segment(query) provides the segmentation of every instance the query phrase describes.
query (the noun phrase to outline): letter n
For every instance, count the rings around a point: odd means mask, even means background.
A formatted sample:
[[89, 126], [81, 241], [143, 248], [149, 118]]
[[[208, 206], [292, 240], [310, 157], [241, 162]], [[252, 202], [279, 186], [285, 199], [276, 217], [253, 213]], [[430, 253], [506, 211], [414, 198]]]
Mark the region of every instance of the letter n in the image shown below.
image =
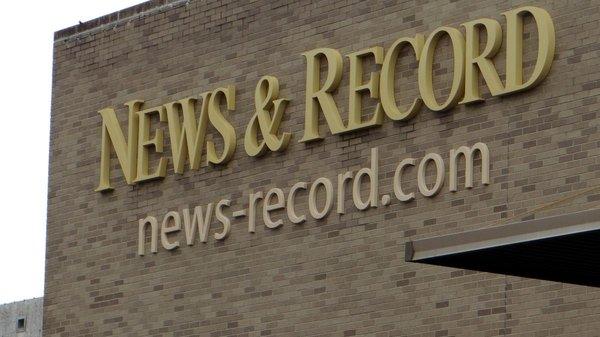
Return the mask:
[[139, 220], [138, 241], [138, 256], [145, 256], [146, 227], [150, 224], [151, 232], [151, 245], [150, 250], [153, 254], [158, 252], [157, 246], [158, 236], [158, 223], [156, 218], [151, 216]]
[[125, 140], [121, 127], [115, 113], [114, 109], [110, 108], [103, 109], [98, 112], [102, 118], [102, 136], [99, 184], [95, 191], [105, 191], [113, 189], [110, 183], [110, 165], [111, 153], [110, 149], [111, 143], [115, 151], [124, 176], [127, 184], [133, 185], [136, 177], [137, 163], [138, 130], [139, 124], [137, 111], [139, 111], [143, 101], [136, 100], [125, 103], [128, 107], [129, 111], [128, 139], [129, 143]]

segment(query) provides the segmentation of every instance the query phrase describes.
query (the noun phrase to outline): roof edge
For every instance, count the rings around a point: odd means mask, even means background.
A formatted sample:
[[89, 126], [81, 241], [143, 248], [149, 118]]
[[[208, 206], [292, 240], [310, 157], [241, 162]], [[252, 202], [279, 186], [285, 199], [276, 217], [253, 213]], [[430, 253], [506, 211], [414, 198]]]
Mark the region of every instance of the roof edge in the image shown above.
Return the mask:
[[36, 296], [38, 297], [27, 298], [25, 299], [17, 300], [10, 302], [0, 303], [0, 307], [1, 307], [18, 304], [25, 302], [29, 302], [33, 301], [42, 300], [44, 299], [44, 296]]
[[181, 0], [150, 0], [103, 16], [66, 28], [59, 30], [54, 33], [54, 41], [63, 39], [95, 29], [108, 24], [120, 22], [125, 19], [131, 18], [144, 12], [159, 8], [174, 2], [181, 2]]

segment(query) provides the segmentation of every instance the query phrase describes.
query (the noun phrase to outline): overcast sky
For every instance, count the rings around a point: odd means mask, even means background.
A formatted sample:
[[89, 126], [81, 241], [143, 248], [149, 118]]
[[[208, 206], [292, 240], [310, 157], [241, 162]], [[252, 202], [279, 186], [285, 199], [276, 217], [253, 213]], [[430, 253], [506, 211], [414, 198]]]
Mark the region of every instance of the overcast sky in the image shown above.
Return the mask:
[[34, 0], [30, 1], [4, 1], [0, 13], [0, 91], [0, 102], [2, 109], [0, 124], [0, 145], [2, 149], [0, 173], [2, 191], [0, 198], [0, 304], [29, 298], [43, 296], [47, 192], [47, 181], [52, 58], [53, 32], [142, 2], [137, 0]]

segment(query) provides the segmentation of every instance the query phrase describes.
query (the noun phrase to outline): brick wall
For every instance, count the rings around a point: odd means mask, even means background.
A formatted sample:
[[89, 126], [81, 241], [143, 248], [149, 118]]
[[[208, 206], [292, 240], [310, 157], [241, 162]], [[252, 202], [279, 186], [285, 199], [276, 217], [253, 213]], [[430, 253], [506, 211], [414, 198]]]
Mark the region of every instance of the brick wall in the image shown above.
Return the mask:
[[[597, 132], [600, 85], [600, 10], [595, 0], [467, 1], [206, 1], [151, 1], [55, 34], [44, 320], [44, 336], [498, 336], [593, 336], [600, 327], [600, 291], [594, 288], [403, 262], [405, 241], [503, 224], [523, 218], [539, 217], [599, 207], [600, 189], [577, 196], [577, 192], [600, 184], [600, 137]], [[524, 5], [540, 6], [550, 12], [556, 28], [556, 54], [550, 73], [540, 86], [518, 95], [488, 98], [483, 103], [458, 106], [446, 113], [435, 113], [423, 107], [417, 117], [407, 122], [385, 121], [381, 127], [341, 136], [329, 136], [317, 143], [299, 143], [304, 127], [305, 60], [300, 53], [319, 47], [337, 48], [343, 55], [376, 45], [388, 48], [397, 38], [429, 33], [441, 25], [456, 27], [472, 19], [490, 17], [505, 25], [501, 12]], [[161, 218], [166, 212], [231, 198], [233, 211], [247, 206], [247, 192], [279, 187], [287, 191], [296, 181], [312, 181], [322, 176], [335, 180], [337, 173], [366, 167], [372, 146], [380, 149], [381, 193], [391, 193], [392, 173], [401, 159], [437, 152], [447, 160], [449, 149], [484, 141], [491, 149], [491, 185], [482, 186], [477, 175], [474, 189], [451, 193], [446, 186], [435, 198], [418, 197], [410, 203], [393, 202], [390, 206], [359, 211], [347, 205], [347, 213], [294, 225], [280, 212], [285, 224], [275, 231], [264, 227], [259, 217], [256, 234], [247, 233], [247, 219], [233, 220], [230, 238], [178, 249], [137, 257], [137, 220], [149, 214]], [[170, 161], [166, 179], [128, 187], [113, 155], [112, 165], [114, 192], [94, 193], [99, 174], [101, 120], [98, 109], [114, 106], [125, 131], [127, 113], [124, 102], [143, 98], [149, 108], [231, 84], [236, 86], [236, 110], [227, 115], [237, 132], [238, 144], [234, 159], [222, 168], [208, 166], [176, 176]], [[245, 155], [242, 136], [254, 110], [254, 87], [263, 74], [279, 77], [282, 96], [291, 100], [280, 129], [294, 133], [287, 151], [268, 154], [258, 160]], [[405, 57], [398, 63], [399, 104], [407, 105], [418, 92], [413, 61]], [[452, 74], [448, 41], [442, 41], [436, 55], [436, 85], [443, 96]], [[530, 72], [537, 48], [535, 29], [529, 21], [525, 57]], [[344, 117], [347, 111], [348, 63], [345, 59], [344, 78], [335, 97]], [[167, 125], [154, 122], [165, 131], [165, 156], [171, 159]], [[497, 57], [498, 71], [504, 75], [504, 50]], [[565, 198], [564, 202], [536, 212], [537, 207]], [[415, 186], [414, 173], [404, 182], [406, 191]], [[306, 198], [299, 197], [297, 209], [307, 211]], [[365, 100], [365, 112], [373, 109], [375, 101]]]

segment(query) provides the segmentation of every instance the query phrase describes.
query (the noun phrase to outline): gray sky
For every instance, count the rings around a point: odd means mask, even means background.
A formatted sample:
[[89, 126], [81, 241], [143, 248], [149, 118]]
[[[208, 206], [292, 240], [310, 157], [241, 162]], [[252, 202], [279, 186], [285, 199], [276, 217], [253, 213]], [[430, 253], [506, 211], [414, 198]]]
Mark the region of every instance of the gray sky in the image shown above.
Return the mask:
[[0, 143], [3, 148], [0, 169], [2, 192], [0, 196], [0, 214], [2, 218], [0, 226], [0, 304], [43, 295], [46, 219], [48, 154], [51, 86], [53, 32], [133, 5], [144, 1], [136, 0], [35, 0], [31, 1], [4, 1], [0, 13], [0, 98], [3, 112], [0, 122]]

